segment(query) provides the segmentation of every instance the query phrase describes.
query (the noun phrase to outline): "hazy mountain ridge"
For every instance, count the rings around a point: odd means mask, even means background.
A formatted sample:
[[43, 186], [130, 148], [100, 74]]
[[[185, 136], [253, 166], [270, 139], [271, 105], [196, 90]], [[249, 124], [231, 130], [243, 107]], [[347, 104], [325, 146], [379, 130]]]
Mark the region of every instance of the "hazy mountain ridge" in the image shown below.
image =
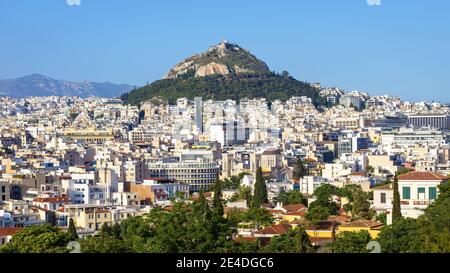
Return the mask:
[[58, 80], [39, 74], [32, 74], [26, 76], [14, 79], [0, 80], [0, 95], [13, 97], [14, 98], [21, 98], [31, 96], [69, 96], [90, 97], [94, 96], [101, 97], [116, 97], [135, 88], [135, 86], [124, 84], [115, 84], [108, 82], [103, 83], [86, 81], [78, 82], [74, 82], [63, 80]]

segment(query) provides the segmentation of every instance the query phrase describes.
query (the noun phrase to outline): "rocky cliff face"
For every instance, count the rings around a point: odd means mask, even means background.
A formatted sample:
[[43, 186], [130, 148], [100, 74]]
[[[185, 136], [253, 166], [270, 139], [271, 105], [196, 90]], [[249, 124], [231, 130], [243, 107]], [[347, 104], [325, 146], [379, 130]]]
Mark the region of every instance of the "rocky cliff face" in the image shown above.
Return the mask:
[[225, 41], [217, 45], [213, 46], [205, 52], [201, 54], [195, 55], [174, 66], [167, 74], [164, 78], [169, 79], [174, 79], [182, 75], [191, 75], [194, 77], [203, 77], [211, 75], [247, 74], [266, 74], [271, 73], [268, 67], [265, 63], [258, 59], [248, 51], [235, 44], [234, 44]]

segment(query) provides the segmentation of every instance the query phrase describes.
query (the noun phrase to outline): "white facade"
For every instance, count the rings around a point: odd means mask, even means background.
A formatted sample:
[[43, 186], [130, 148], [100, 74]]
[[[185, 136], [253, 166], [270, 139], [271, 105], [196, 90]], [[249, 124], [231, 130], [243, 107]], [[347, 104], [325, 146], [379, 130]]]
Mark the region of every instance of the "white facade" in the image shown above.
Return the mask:
[[[416, 218], [423, 214], [423, 210], [427, 208], [437, 197], [439, 193], [438, 186], [447, 178], [439, 178], [436, 174], [423, 172], [413, 172], [399, 177], [398, 185], [401, 203], [401, 212], [403, 217]], [[387, 206], [388, 215], [387, 220], [390, 225], [392, 222], [392, 204]], [[413, 176], [416, 175], [417, 179]], [[433, 175], [436, 178], [432, 178]], [[421, 179], [420, 177], [425, 177]]]
[[320, 177], [308, 176], [304, 176], [306, 177], [301, 178], [299, 183], [300, 188], [300, 192], [303, 194], [307, 194], [312, 195], [315, 189], [321, 186], [322, 185], [330, 183], [330, 182], [324, 180]]

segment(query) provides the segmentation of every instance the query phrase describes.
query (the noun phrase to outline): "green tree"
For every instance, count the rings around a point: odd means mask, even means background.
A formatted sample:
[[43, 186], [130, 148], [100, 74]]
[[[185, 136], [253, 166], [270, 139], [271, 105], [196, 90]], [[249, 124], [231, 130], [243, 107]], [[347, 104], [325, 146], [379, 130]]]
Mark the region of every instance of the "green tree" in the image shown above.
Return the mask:
[[450, 181], [448, 181], [442, 183], [439, 187], [439, 194], [436, 200], [425, 210], [424, 214], [419, 217], [418, 222], [420, 229], [420, 239], [423, 243], [422, 252], [441, 253], [450, 253]]
[[289, 196], [287, 192], [283, 189], [282, 191], [281, 189], [278, 195], [275, 199], [277, 203], [281, 203], [285, 205], [288, 205], [289, 201]]
[[381, 231], [377, 238], [381, 246], [382, 252], [387, 253], [415, 253], [420, 251], [421, 247], [421, 241], [419, 237], [419, 226], [416, 219], [406, 218], [398, 218], [392, 225], [388, 226], [384, 226]]
[[268, 196], [267, 191], [266, 184], [263, 177], [262, 169], [260, 166], [257, 170], [256, 175], [256, 179], [254, 187], [254, 195], [252, 199], [252, 202], [251, 207], [256, 208], [258, 208], [263, 204], [268, 202]]
[[307, 174], [307, 170], [301, 157], [299, 156], [298, 156], [295, 163], [293, 173], [293, 178], [300, 179], [298, 178], [302, 178]]
[[330, 215], [329, 211], [326, 207], [318, 206], [314, 206], [311, 208], [309, 208], [305, 216], [305, 218], [309, 221], [314, 225], [317, 225], [319, 222], [327, 220]]
[[264, 251], [271, 253], [312, 253], [316, 252], [316, 248], [312, 246], [308, 236], [304, 228], [298, 226], [297, 228], [290, 230], [285, 234], [278, 236], [272, 238], [269, 244], [265, 247]]
[[336, 187], [330, 184], [323, 184], [315, 189], [313, 193], [313, 194], [317, 199], [326, 200], [331, 200], [332, 196], [340, 194], [339, 193], [339, 189]]
[[25, 228], [14, 235], [11, 242], [1, 247], [0, 252], [15, 253], [68, 253], [67, 245], [70, 240], [68, 234], [63, 232], [57, 227], [49, 225], [41, 225], [39, 226], [31, 226]]
[[296, 204], [302, 204], [306, 205], [307, 203], [307, 199], [303, 197], [303, 195], [297, 190], [292, 190], [288, 192], [284, 191], [286, 190], [281, 190], [275, 200], [278, 202], [282, 203], [283, 205]]
[[250, 205], [252, 200], [252, 191], [250, 187], [244, 186], [240, 185], [242, 186], [239, 186], [238, 190], [229, 200], [230, 202], [234, 202], [240, 200], [246, 200], [248, 205]]
[[224, 213], [224, 209], [222, 201], [222, 184], [220, 180], [218, 179], [217, 179], [214, 185], [214, 189], [213, 208], [213, 214], [218, 217], [223, 217]]
[[330, 245], [331, 249], [334, 253], [368, 253], [367, 245], [371, 240], [371, 236], [366, 230], [358, 232], [344, 232], [337, 234], [335, 241]]
[[76, 228], [74, 222], [72, 218], [70, 218], [69, 223], [68, 232], [67, 230], [69, 240], [74, 241], [78, 239], [78, 234], [77, 236]]
[[227, 76], [217, 75], [213, 75], [205, 77], [195, 77], [195, 71], [191, 71], [176, 79], [167, 79], [156, 81], [151, 84], [122, 95], [121, 99], [131, 104], [137, 105], [142, 102], [154, 98], [175, 103], [177, 98], [186, 97], [191, 100], [198, 95], [206, 99], [224, 100], [229, 99], [238, 100], [242, 98], [266, 98], [268, 102], [276, 100], [286, 101], [293, 96], [306, 96], [311, 98], [315, 106], [328, 105], [325, 97], [320, 96], [318, 89], [311, 86], [310, 84], [298, 81], [291, 77], [284, 77], [275, 73], [253, 74], [231, 74]]
[[254, 241], [247, 241], [242, 238], [242, 236], [239, 236], [236, 240], [228, 242], [227, 246], [225, 247], [223, 252], [226, 253], [255, 253], [259, 252], [262, 248], [261, 243], [261, 239], [256, 237]]
[[302, 204], [306, 205], [307, 203], [307, 199], [305, 198], [304, 197], [300, 191], [296, 190], [292, 190], [288, 192], [288, 204]]
[[413, 170], [404, 167], [400, 167], [396, 173], [397, 176], [411, 172]]
[[[148, 218], [148, 214], [144, 216], [140, 216], [128, 218], [122, 221], [120, 225], [121, 232], [120, 236], [129, 248], [132, 249], [132, 252], [137, 253], [147, 252], [146, 245], [147, 242], [155, 233]], [[152, 213], [156, 214], [162, 210], [158, 208], [154, 208], [156, 209], [152, 209]]]
[[398, 183], [398, 178], [399, 177], [395, 176], [393, 184], [393, 199], [392, 204], [393, 202], [392, 217], [392, 221], [394, 222], [399, 219], [402, 218], [401, 210], [400, 197]]
[[113, 234], [111, 226], [108, 223], [104, 223], [101, 228], [100, 233], [101, 236], [112, 236]]
[[347, 185], [342, 188], [329, 188], [329, 191], [331, 195], [336, 195], [347, 198], [351, 203], [352, 201], [353, 203], [355, 194], [356, 194], [362, 191], [362, 189], [360, 185], [352, 184], [348, 184], [350, 185]]
[[337, 215], [339, 211], [338, 209], [338, 205], [333, 201], [332, 202], [332, 197], [339, 194], [339, 189], [336, 187], [332, 185], [328, 184], [325, 184], [315, 189], [313, 194], [316, 198], [316, 200], [309, 205], [308, 210], [310, 210], [316, 207], [321, 207], [327, 209], [328, 213], [328, 215]]
[[352, 216], [357, 219], [365, 219], [369, 220], [373, 218], [373, 212], [370, 208], [371, 204], [369, 201], [369, 195], [365, 192], [361, 190], [359, 191], [354, 192], [353, 196], [352, 209]]
[[121, 239], [121, 228], [120, 224], [116, 222], [112, 227], [112, 234], [114, 238], [118, 240]]
[[71, 121], [73, 121], [78, 117], [79, 113], [70, 113], [69, 117]]
[[272, 215], [267, 209], [261, 208], [251, 208], [245, 213], [243, 221], [244, 220], [245, 221], [254, 223], [255, 227], [255, 229], [259, 229], [260, 225], [265, 225], [272, 224], [273, 220], [274, 220]]
[[86, 238], [80, 241], [81, 249], [81, 253], [128, 253], [135, 252], [127, 246], [125, 242], [117, 239], [113, 237], [103, 236], [92, 237]]
[[381, 213], [377, 215], [376, 216], [375, 220], [384, 224], [385, 225], [387, 225], [387, 214], [385, 213]]
[[199, 217], [205, 219], [209, 219], [211, 216], [211, 210], [203, 192], [200, 192], [199, 198], [198, 201], [193, 204], [193, 213]]

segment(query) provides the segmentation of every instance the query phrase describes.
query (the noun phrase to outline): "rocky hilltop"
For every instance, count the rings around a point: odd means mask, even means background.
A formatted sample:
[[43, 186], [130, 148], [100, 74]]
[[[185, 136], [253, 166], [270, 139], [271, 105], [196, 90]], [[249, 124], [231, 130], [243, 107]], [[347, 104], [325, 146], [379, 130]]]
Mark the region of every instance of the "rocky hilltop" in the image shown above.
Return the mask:
[[167, 79], [174, 79], [180, 76], [187, 75], [198, 77], [203, 77], [213, 75], [247, 74], [265, 74], [270, 73], [268, 66], [263, 62], [258, 59], [248, 51], [235, 44], [224, 41], [217, 45], [210, 47], [206, 52], [192, 56], [173, 67], [164, 78]]

